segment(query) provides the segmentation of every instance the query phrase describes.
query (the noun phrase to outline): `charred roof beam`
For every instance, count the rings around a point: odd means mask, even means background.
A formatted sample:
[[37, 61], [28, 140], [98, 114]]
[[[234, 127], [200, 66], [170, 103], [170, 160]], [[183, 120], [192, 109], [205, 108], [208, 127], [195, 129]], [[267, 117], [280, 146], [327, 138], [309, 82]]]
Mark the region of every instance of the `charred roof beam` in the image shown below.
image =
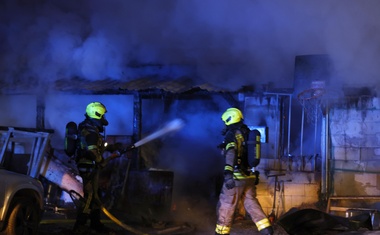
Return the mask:
[[242, 104], [243, 106], [243, 102], [241, 102], [234, 97], [233, 95], [234, 94], [229, 92], [227, 93], [220, 93], [223, 98], [228, 102], [231, 107], [235, 107], [241, 109], [241, 110], [243, 109]]

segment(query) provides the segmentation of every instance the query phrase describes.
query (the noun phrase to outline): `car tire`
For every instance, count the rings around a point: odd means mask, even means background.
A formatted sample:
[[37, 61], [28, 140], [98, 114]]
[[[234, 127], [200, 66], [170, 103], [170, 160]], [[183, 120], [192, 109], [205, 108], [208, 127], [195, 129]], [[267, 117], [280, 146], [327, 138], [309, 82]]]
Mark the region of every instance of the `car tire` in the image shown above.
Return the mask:
[[40, 221], [40, 216], [41, 214], [39, 208], [30, 199], [24, 198], [19, 198], [13, 203], [6, 227], [5, 234], [10, 235], [19, 235], [23, 234], [32, 235], [37, 235]]

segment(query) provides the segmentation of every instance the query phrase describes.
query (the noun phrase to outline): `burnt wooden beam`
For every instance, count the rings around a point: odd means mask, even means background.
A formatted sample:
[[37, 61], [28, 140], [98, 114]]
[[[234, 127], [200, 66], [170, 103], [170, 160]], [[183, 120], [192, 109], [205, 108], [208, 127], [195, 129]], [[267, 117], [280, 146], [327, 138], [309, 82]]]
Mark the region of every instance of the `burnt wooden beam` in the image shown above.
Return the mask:
[[37, 111], [36, 120], [36, 128], [39, 129], [45, 129], [45, 100], [43, 96], [37, 95], [37, 102], [36, 107]]
[[233, 95], [233, 93], [227, 93], [223, 92], [225, 93], [220, 93], [221, 96], [228, 102], [231, 107], [235, 107], [240, 109], [243, 110], [244, 106], [243, 108], [244, 102], [241, 102], [236, 99]]
[[[136, 141], [141, 139], [142, 121], [142, 99], [139, 93], [135, 91], [134, 95], [133, 106], [133, 127], [132, 142], [135, 143]], [[137, 169], [139, 168], [141, 164], [139, 158], [140, 148], [137, 148], [134, 152], [133, 150], [133, 155], [132, 159], [136, 159], [135, 163], [134, 168]]]

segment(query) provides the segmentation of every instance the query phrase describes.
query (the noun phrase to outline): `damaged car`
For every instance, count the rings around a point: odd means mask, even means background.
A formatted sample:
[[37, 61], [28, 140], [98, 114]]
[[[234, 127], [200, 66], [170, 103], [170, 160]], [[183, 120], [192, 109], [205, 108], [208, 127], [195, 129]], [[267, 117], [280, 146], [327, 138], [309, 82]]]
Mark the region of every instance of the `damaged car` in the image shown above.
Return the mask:
[[21, 234], [38, 234], [38, 230], [44, 209], [44, 189], [42, 184], [39, 179], [41, 167], [43, 161], [45, 149], [52, 131], [38, 131], [34, 129], [24, 128], [0, 127], [0, 216], [0, 230], [2, 234], [12, 235]]

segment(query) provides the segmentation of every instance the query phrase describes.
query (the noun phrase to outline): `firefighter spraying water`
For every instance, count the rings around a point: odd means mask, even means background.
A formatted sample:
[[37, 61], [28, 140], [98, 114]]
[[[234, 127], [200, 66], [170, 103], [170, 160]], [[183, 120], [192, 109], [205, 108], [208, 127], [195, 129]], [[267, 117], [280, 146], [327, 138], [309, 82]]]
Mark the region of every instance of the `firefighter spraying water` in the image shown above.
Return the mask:
[[[112, 145], [107, 145], [104, 140], [104, 126], [109, 125], [104, 115], [107, 111], [106, 106], [99, 102], [92, 102], [86, 106], [85, 118], [78, 126], [73, 122], [69, 122], [66, 126], [65, 149], [66, 154], [70, 156], [74, 156], [78, 171], [83, 181], [83, 196], [74, 191], [69, 190], [72, 197], [76, 194], [81, 196], [82, 203], [77, 204], [78, 209], [76, 221], [73, 230], [74, 234], [87, 234], [93, 230], [103, 233], [113, 234], [113, 231], [100, 222], [100, 214], [101, 211], [116, 223], [125, 229], [138, 234], [143, 234], [138, 231], [122, 223], [109, 213], [104, 207], [101, 202], [99, 192], [99, 173], [110, 161], [119, 157], [124, 153], [149, 142], [171, 132], [181, 129], [184, 125], [181, 119], [176, 119], [170, 122], [159, 130], [151, 134], [132, 145], [128, 146], [127, 148], [121, 149], [116, 144]], [[105, 151], [111, 152], [111, 155], [107, 158], [102, 157]], [[90, 220], [90, 228], [86, 226], [87, 220]]]

